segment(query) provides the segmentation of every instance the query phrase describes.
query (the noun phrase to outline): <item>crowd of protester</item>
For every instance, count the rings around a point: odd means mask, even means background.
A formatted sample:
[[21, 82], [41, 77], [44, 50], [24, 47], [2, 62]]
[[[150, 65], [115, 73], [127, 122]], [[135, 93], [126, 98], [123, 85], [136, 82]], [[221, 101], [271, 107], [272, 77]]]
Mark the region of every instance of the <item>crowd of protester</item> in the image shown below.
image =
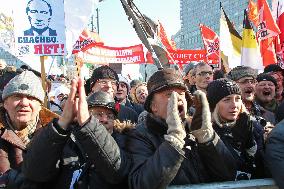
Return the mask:
[[[63, 75], [49, 75], [46, 80], [48, 84], [48, 91], [44, 91], [39, 73], [26, 66], [16, 69], [3, 64], [0, 60], [1, 99], [0, 112], [0, 188], [25, 189], [40, 189], [51, 188], [56, 189], [119, 188], [148, 189], [165, 188], [171, 185], [180, 185], [268, 178], [274, 178], [279, 188], [284, 188], [284, 128], [283, 69], [275, 64], [266, 66], [262, 74], [250, 67], [238, 66], [225, 73], [220, 70], [215, 70], [209, 65], [203, 62], [187, 64], [182, 72], [169, 67], [157, 71], [145, 82], [138, 80], [130, 80], [107, 66], [100, 66], [94, 70], [89, 80], [85, 81], [81, 78], [68, 79]], [[44, 108], [45, 96], [48, 100], [48, 105]], [[55, 82], [57, 87], [51, 87]]]

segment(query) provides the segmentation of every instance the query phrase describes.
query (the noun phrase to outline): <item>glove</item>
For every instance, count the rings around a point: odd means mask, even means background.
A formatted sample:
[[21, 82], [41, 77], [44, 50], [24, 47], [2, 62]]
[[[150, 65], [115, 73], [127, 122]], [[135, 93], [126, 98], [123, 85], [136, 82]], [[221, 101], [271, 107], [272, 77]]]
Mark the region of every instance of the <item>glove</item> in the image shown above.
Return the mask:
[[172, 92], [170, 99], [167, 106], [167, 117], [166, 122], [168, 126], [167, 135], [164, 136], [164, 138], [174, 146], [180, 149], [182, 149], [185, 143], [184, 140], [186, 133], [183, 127], [183, 125], [181, 119], [179, 115], [178, 106], [178, 99], [177, 94], [176, 92]]
[[237, 141], [241, 142], [242, 146], [242, 148], [246, 149], [247, 152], [252, 155], [255, 153], [256, 149], [256, 145], [253, 134], [253, 125], [250, 117], [247, 113], [243, 112], [244, 113], [240, 113], [235, 125], [231, 130], [235, 141]]
[[212, 127], [211, 117], [211, 113], [210, 111], [208, 102], [205, 93], [199, 90], [197, 90], [194, 94], [194, 100], [193, 100], [195, 107], [195, 112], [193, 116], [191, 124], [189, 129], [193, 132], [192, 133], [197, 139], [199, 143], [205, 143], [213, 139], [214, 135], [214, 131]]

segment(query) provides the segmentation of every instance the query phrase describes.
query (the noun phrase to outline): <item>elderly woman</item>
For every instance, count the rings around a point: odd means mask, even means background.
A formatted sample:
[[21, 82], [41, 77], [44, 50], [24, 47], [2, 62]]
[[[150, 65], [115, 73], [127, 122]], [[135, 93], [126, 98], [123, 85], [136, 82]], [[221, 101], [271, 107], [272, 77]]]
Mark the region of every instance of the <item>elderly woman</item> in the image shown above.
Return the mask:
[[[212, 126], [215, 132], [220, 138], [227, 148], [227, 152], [230, 158], [230, 163], [226, 163], [226, 168], [231, 171], [235, 171], [235, 180], [250, 179], [254, 172], [255, 162], [255, 158], [254, 158], [257, 148], [253, 133], [253, 122], [251, 117], [248, 113], [241, 99], [241, 91], [238, 85], [234, 81], [227, 79], [219, 79], [210, 83], [207, 90], [207, 96], [211, 112], [212, 112]], [[225, 158], [224, 156], [224, 162], [229, 161]]]

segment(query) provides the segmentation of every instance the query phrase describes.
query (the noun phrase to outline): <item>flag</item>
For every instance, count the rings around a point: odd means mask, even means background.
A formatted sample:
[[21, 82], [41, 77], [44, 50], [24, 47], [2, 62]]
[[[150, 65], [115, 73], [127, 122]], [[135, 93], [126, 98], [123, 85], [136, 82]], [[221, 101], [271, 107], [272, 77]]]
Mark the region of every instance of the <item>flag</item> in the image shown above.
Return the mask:
[[64, 3], [65, 20], [66, 34], [66, 49], [69, 56], [72, 54], [73, 47], [76, 42], [84, 29], [87, 27], [89, 20], [95, 9], [95, 8], [98, 4], [98, 0], [84, 0], [83, 4], [81, 0], [65, 0]]
[[276, 54], [277, 58], [277, 63], [282, 66], [283, 66], [284, 58], [284, 2], [281, 0], [273, 0], [272, 3], [272, 14], [274, 19], [275, 19], [278, 26], [281, 32], [276, 38], [275, 41]]
[[166, 48], [167, 49], [174, 50], [175, 47], [174, 46], [170, 40], [168, 38], [164, 28], [160, 21], [158, 21], [158, 36], [160, 39], [162, 43]]
[[249, 19], [254, 25], [256, 28], [258, 25], [258, 12], [257, 5], [253, 0], [249, 0], [248, 9], [248, 17]]
[[278, 62], [277, 61], [275, 51], [275, 46], [273, 42], [275, 39], [275, 37], [279, 35], [280, 31], [277, 25], [272, 16], [271, 12], [267, 3], [266, 0], [258, 0], [259, 23], [258, 26], [257, 37], [260, 43], [260, 50], [263, 61], [263, 66], [266, 66], [270, 64], [274, 64]]
[[262, 70], [263, 68], [257, 41], [256, 38], [251, 22], [250, 23], [248, 13], [245, 9], [243, 27], [242, 46], [242, 48], [241, 65], [246, 66], [248, 66], [257, 69]]
[[241, 54], [242, 38], [236, 30], [221, 6], [221, 10], [220, 27], [220, 49], [223, 53], [224, 55], [228, 57], [229, 67], [232, 68], [236, 67], [241, 65]]
[[220, 43], [219, 36], [212, 30], [206, 26], [200, 24], [200, 28], [201, 34], [205, 49], [206, 49], [207, 53], [207, 60], [212, 61], [213, 64], [217, 64], [219, 63], [220, 55]]

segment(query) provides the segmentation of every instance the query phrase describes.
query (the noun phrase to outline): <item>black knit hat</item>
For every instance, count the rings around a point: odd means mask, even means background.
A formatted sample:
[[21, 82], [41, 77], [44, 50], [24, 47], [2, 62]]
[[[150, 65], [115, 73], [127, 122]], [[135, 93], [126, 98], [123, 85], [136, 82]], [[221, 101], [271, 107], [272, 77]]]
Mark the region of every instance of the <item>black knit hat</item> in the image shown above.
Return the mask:
[[227, 77], [232, 80], [236, 81], [244, 77], [251, 77], [255, 79], [256, 79], [257, 75], [257, 70], [247, 66], [238, 66], [234, 68], [228, 73]]
[[90, 79], [90, 87], [92, 88], [95, 83], [100, 79], [112, 79], [117, 81], [118, 83], [119, 79], [117, 73], [112, 69], [108, 66], [104, 65], [104, 66], [99, 67], [94, 70], [91, 78]]
[[187, 88], [185, 84], [184, 84], [181, 76], [177, 70], [170, 68], [165, 68], [167, 69], [160, 70], [154, 73], [149, 79], [147, 83], [147, 88], [149, 93], [144, 104], [144, 108], [149, 112], [151, 112], [150, 106], [154, 94], [160, 91], [162, 91], [171, 87], [176, 87], [181, 88], [187, 90]]
[[275, 78], [270, 75], [266, 73], [261, 73], [263, 74], [259, 74], [257, 77], [257, 81], [259, 82], [264, 81], [269, 81], [274, 82], [272, 83], [276, 86], [275, 87], [277, 86], [277, 82]]
[[232, 80], [226, 78], [222, 78], [213, 81], [210, 83], [209, 84], [207, 90], [207, 96], [211, 112], [213, 112], [215, 108], [217, 103], [223, 98], [232, 94], [236, 94], [241, 95], [241, 91], [238, 85]]
[[115, 102], [112, 96], [108, 93], [101, 91], [97, 91], [99, 92], [92, 93], [89, 97], [88, 95], [87, 101], [89, 108], [94, 107], [104, 107], [109, 109], [113, 111], [116, 116], [118, 112], [117, 111], [115, 108]]
[[278, 72], [278, 71], [282, 72], [283, 70], [279, 65], [275, 64], [271, 64], [267, 66], [264, 68], [264, 73], [274, 72]]

